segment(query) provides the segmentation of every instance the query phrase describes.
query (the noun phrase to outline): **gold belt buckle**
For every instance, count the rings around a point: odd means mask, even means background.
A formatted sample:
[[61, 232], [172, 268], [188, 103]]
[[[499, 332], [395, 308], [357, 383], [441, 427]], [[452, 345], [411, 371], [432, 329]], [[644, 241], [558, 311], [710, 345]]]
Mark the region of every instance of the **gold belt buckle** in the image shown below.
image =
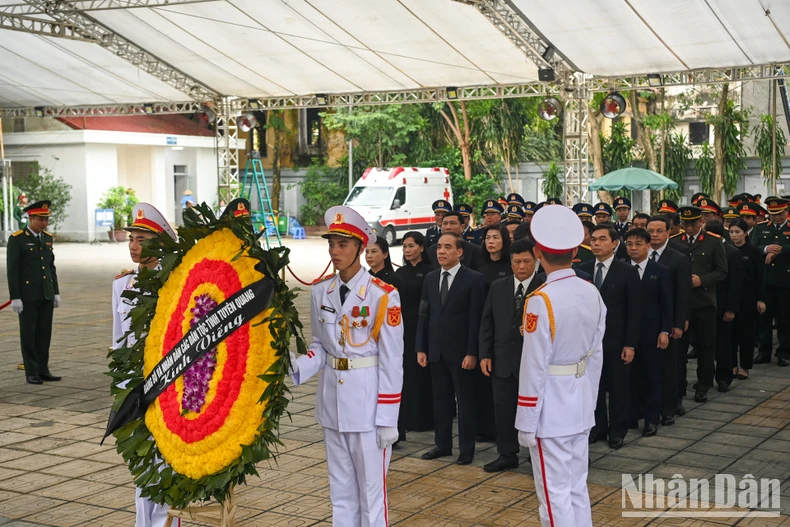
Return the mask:
[[349, 369], [348, 359], [346, 358], [336, 358], [336, 369], [339, 370], [344, 371]]

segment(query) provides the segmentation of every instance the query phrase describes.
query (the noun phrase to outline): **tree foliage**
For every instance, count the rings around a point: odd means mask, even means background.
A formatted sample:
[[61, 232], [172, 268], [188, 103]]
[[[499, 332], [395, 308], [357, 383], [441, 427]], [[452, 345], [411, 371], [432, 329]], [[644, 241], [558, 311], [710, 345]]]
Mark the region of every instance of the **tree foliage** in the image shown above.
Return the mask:
[[134, 190], [123, 186], [117, 186], [109, 188], [97, 204], [97, 208], [114, 209], [114, 230], [120, 230], [132, 223], [131, 213], [133, 208], [139, 201]]
[[560, 172], [560, 168], [553, 162], [551, 162], [543, 174], [544, 178], [542, 184], [542, 189], [543, 193], [547, 198], [552, 197], [559, 198], [561, 199], [563, 195], [563, 183], [559, 176]]
[[686, 137], [679, 133], [667, 135], [665, 150], [665, 160], [664, 175], [678, 184], [677, 190], [665, 190], [665, 197], [679, 202], [684, 193], [685, 179], [688, 172], [692, 156], [692, 152], [686, 141]]
[[306, 200], [300, 212], [300, 220], [302, 224], [312, 226], [320, 224], [323, 219], [325, 210], [333, 206], [342, 204], [348, 192], [347, 183], [347, 169], [325, 167], [315, 163], [310, 167], [304, 180], [301, 184], [301, 191]]
[[701, 146], [701, 150], [699, 155], [695, 162], [695, 168], [700, 181], [701, 191], [709, 195], [713, 192], [714, 172], [714, 155], [712, 147], [708, 142], [704, 142]]
[[722, 89], [718, 115], [709, 117], [708, 121], [714, 125], [715, 134], [714, 145], [715, 160], [714, 181], [712, 188], [712, 195], [717, 201], [722, 190], [728, 195], [732, 195], [735, 191], [740, 178], [740, 171], [745, 168], [746, 150], [744, 144], [744, 140], [749, 134], [748, 110], [736, 107], [735, 102], [728, 97], [728, 84], [725, 84]]
[[760, 116], [760, 124], [755, 131], [755, 138], [754, 153], [759, 158], [761, 165], [762, 173], [769, 186], [773, 188], [775, 182], [781, 175], [783, 171], [782, 162], [782, 158], [785, 153], [786, 141], [784, 133], [780, 125], [776, 127], [776, 163], [773, 169], [771, 168], [773, 164], [774, 150], [773, 146], [774, 122], [772, 116], [764, 114]]
[[30, 203], [42, 200], [51, 200], [50, 211], [51, 211], [50, 222], [51, 229], [56, 231], [58, 226], [68, 217], [67, 208], [72, 198], [71, 193], [72, 186], [59, 177], [55, 176], [52, 171], [44, 167], [38, 166], [37, 169], [19, 179], [16, 186], [27, 194]]
[[634, 154], [633, 150], [636, 143], [631, 137], [623, 122], [614, 122], [611, 129], [611, 133], [609, 137], [601, 136], [601, 141], [602, 155], [605, 173], [607, 173], [632, 166], [634, 159]]

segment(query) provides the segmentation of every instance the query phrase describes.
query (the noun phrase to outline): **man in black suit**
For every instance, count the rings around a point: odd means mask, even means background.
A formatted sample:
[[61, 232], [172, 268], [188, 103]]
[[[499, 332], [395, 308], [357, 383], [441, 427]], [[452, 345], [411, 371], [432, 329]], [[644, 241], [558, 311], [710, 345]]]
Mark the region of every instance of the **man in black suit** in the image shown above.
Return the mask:
[[732, 343], [734, 320], [739, 311], [740, 298], [744, 279], [744, 270], [741, 251], [729, 243], [725, 243], [724, 236], [725, 230], [723, 224], [717, 220], [707, 221], [705, 228], [706, 232], [720, 236], [719, 240], [723, 244], [727, 260], [728, 273], [727, 279], [716, 284], [717, 302], [717, 329], [715, 357], [716, 361], [715, 380], [719, 392], [728, 392], [733, 378], [732, 369], [733, 364]]
[[656, 436], [662, 408], [661, 390], [662, 386], [661, 377], [664, 353], [669, 345], [670, 333], [672, 329], [672, 286], [669, 268], [647, 258], [650, 247], [650, 236], [645, 229], [638, 227], [627, 232], [625, 242], [630, 258], [630, 264], [638, 270], [641, 281], [641, 289], [642, 315], [639, 340], [635, 355], [631, 382], [630, 421], [636, 423], [640, 417], [644, 418], [643, 436]]
[[519, 382], [518, 378], [523, 341], [520, 329], [525, 297], [545, 282], [545, 273], [540, 279], [536, 273], [536, 262], [533, 251], [535, 243], [525, 238], [513, 243], [510, 248], [511, 265], [514, 275], [499, 279], [492, 283], [484, 306], [480, 328], [479, 345], [480, 366], [484, 375], [492, 377], [496, 428], [498, 459], [484, 466], [485, 472], [496, 472], [517, 467], [519, 447], [515, 424]]
[[[591, 238], [591, 248], [596, 258], [581, 265], [580, 269], [593, 277], [593, 282], [599, 290], [607, 309], [606, 326], [603, 342], [603, 368], [595, 416], [596, 424], [590, 434], [590, 444], [608, 437], [610, 447], [616, 449], [622, 447], [624, 438], [627, 433], [630, 367], [638, 341], [641, 316], [641, 285], [638, 272], [635, 268], [616, 258], [614, 252], [618, 233], [609, 222], [595, 226]], [[607, 414], [607, 392], [609, 401]]]
[[416, 347], [418, 363], [425, 368], [430, 361], [434, 404], [435, 436], [436, 446], [422, 456], [423, 460], [452, 455], [452, 419], [457, 399], [459, 442], [460, 454], [456, 463], [463, 465], [470, 464], [474, 458], [475, 432], [474, 369], [477, 363], [479, 330], [485, 291], [483, 275], [460, 264], [464, 248], [469, 246], [456, 233], [448, 232], [443, 222], [443, 233], [435, 247], [440, 268], [427, 274], [423, 287], [417, 331]]
[[[462, 239], [464, 243], [460, 264], [473, 270], [477, 270], [478, 264], [482, 259], [483, 256], [481, 247], [477, 244]], [[442, 233], [449, 232], [461, 236], [463, 231], [463, 219], [461, 213], [453, 211], [446, 214], [442, 220]], [[437, 258], [437, 245], [435, 244], [427, 248], [428, 260], [432, 265], [437, 270], [441, 265]]]
[[681, 346], [682, 338], [688, 323], [689, 297], [691, 293], [691, 262], [689, 257], [673, 248], [669, 239], [672, 221], [665, 215], [650, 217], [647, 228], [648, 233], [651, 237], [649, 259], [669, 268], [673, 291], [673, 319], [669, 349], [663, 353], [662, 378], [662, 425], [674, 425], [676, 414], [685, 415], [685, 409], [678, 397], [678, 361], [686, 361], [685, 352]]

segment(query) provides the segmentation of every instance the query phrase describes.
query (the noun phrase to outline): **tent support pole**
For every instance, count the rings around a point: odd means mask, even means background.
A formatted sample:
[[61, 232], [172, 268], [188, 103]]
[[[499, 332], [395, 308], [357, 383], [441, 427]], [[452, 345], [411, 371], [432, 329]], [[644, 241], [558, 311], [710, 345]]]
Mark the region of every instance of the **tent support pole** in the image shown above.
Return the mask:
[[563, 125], [564, 159], [564, 194], [563, 199], [568, 206], [585, 200], [590, 182], [588, 112], [592, 94], [584, 80], [578, 79], [577, 84], [564, 100]]
[[240, 196], [239, 177], [238, 129], [237, 122], [238, 112], [232, 99], [224, 96], [217, 104], [216, 133], [216, 152], [218, 167], [218, 201], [224, 199], [226, 203]]

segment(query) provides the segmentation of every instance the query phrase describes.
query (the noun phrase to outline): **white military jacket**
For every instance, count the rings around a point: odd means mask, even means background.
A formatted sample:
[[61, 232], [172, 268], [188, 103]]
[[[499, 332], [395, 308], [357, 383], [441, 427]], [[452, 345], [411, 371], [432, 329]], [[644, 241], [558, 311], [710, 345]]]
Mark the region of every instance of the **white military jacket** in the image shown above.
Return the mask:
[[[340, 288], [343, 283], [337, 274], [312, 285], [311, 320], [312, 340], [307, 354], [297, 358], [298, 370], [294, 376], [295, 385], [301, 385], [318, 372], [322, 373], [318, 384], [316, 406], [316, 419], [322, 426], [343, 432], [362, 432], [373, 431], [378, 427], [397, 427], [403, 377], [403, 328], [399, 293], [396, 288], [369, 274], [363, 266], [347, 285], [350, 289], [342, 306], [340, 299]], [[353, 358], [378, 356], [378, 365], [359, 369], [339, 370], [331, 366], [332, 357]], [[373, 333], [377, 327], [379, 331], [377, 339]]]
[[[127, 290], [134, 290], [134, 284], [137, 274], [136, 270], [129, 272], [124, 272], [117, 276], [113, 283], [112, 300], [113, 326], [112, 345], [112, 349], [120, 348], [124, 343], [119, 341], [125, 334], [130, 329], [131, 321], [128, 317], [131, 310], [134, 306], [131, 300], [121, 297], [122, 293]], [[130, 335], [128, 343], [129, 347], [134, 344], [134, 337]]]
[[[536, 437], [559, 437], [583, 433], [595, 426], [594, 418], [603, 360], [602, 342], [605, 330], [606, 309], [598, 291], [592, 284], [577, 277], [573, 269], [563, 269], [551, 273], [543, 286], [537, 289], [525, 301], [523, 328], [524, 339], [520, 367], [517, 415], [515, 426], [519, 431], [536, 433]], [[549, 365], [575, 365], [592, 350], [592, 354], [586, 360], [586, 372], [582, 375], [549, 375]]]

